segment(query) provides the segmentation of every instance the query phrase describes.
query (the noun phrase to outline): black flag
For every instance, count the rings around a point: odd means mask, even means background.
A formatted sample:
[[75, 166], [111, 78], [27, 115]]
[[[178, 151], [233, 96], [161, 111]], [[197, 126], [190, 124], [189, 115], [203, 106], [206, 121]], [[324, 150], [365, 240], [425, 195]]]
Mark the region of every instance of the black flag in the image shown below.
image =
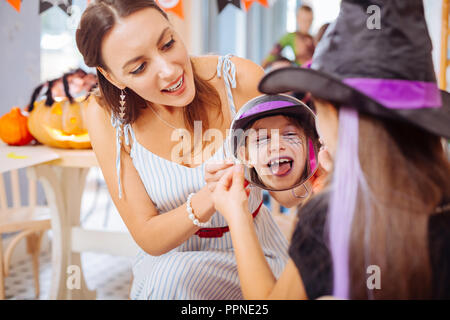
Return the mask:
[[72, 0], [40, 0], [39, 13], [41, 14], [54, 6], [59, 6], [66, 14], [70, 15], [68, 9], [72, 4]]
[[240, 9], [241, 7], [240, 0], [218, 0], [219, 14], [220, 14], [223, 9], [229, 4], [233, 4], [235, 6]]

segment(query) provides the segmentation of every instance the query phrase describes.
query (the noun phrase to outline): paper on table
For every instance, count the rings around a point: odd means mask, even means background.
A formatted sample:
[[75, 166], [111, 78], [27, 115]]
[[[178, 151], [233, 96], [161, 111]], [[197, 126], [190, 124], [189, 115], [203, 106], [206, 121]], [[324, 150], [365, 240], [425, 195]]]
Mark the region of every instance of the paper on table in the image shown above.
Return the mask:
[[60, 156], [49, 148], [45, 146], [30, 146], [16, 147], [8, 146], [4, 144], [0, 144], [0, 173], [6, 172], [12, 170], [23, 168], [43, 163], [60, 158]]

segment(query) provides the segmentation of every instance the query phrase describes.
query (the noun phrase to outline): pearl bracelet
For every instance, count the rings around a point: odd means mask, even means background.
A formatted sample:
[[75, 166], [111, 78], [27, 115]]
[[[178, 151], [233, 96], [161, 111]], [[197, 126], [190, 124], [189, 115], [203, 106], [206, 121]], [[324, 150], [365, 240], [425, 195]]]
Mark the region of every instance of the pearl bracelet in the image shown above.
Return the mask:
[[195, 225], [202, 228], [207, 226], [208, 225], [207, 223], [203, 223], [198, 220], [194, 214], [191, 205], [191, 200], [194, 193], [192, 193], [188, 195], [187, 202], [186, 201], [188, 215], [189, 219], [191, 219], [194, 225]]

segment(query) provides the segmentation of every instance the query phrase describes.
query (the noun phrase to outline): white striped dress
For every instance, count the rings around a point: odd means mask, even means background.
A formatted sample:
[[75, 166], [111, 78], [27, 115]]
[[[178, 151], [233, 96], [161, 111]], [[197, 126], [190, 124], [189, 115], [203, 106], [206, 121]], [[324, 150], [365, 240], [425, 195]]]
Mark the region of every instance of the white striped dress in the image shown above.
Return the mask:
[[[196, 235], [191, 236], [185, 243], [160, 256], [152, 256], [140, 250], [133, 264], [134, 279], [131, 292], [131, 299], [141, 299], [164, 300], [168, 299], [211, 300], [233, 300], [242, 299], [236, 263], [230, 233], [226, 231], [221, 238], [201, 238]], [[184, 204], [189, 194], [198, 191], [205, 185], [204, 176], [204, 164], [194, 168], [186, 167], [157, 156], [145, 148], [137, 141], [130, 125], [125, 125], [122, 130], [118, 119], [112, 116], [112, 123], [116, 129], [118, 146], [120, 142], [120, 134], [124, 133], [125, 143], [129, 143], [128, 135], [131, 135], [133, 141], [130, 155], [149, 196], [161, 215]], [[262, 206], [254, 221], [257, 233], [266, 258], [275, 276], [279, 277], [288, 258], [287, 250], [288, 244], [266, 207]], [[226, 85], [231, 111], [235, 113], [231, 87], [235, 87], [235, 67], [229, 56], [219, 57], [218, 70], [218, 77], [223, 76]], [[249, 211], [254, 212], [262, 201], [262, 190], [253, 188], [249, 198]], [[211, 218], [208, 227], [222, 227], [228, 225], [223, 217], [217, 211]], [[224, 159], [223, 147], [214, 154], [211, 160]], [[120, 178], [120, 148], [117, 148], [117, 170]], [[119, 191], [121, 186], [119, 178]]]

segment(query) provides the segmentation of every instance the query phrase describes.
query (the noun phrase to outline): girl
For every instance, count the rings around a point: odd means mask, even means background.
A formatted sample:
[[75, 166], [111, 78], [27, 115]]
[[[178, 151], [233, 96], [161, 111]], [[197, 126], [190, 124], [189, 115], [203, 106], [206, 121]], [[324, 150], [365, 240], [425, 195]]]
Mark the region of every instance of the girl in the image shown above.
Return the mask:
[[[225, 174], [218, 183], [214, 195], [215, 206], [227, 219], [233, 239], [244, 296], [251, 299], [270, 298], [312, 299], [331, 294], [338, 298], [365, 299], [450, 299], [450, 165], [444, 153], [440, 137], [450, 137], [450, 95], [437, 89], [431, 55], [431, 44], [427, 29], [421, 0], [363, 1], [343, 0], [339, 17], [319, 45], [311, 69], [289, 68], [275, 71], [263, 78], [259, 86], [262, 92], [270, 94], [292, 90], [311, 93], [317, 113], [317, 125], [320, 136], [334, 160], [332, 181], [329, 189], [313, 198], [300, 210], [298, 224], [291, 240], [290, 259], [282, 275], [277, 281], [265, 262], [246, 208], [246, 198], [241, 185], [242, 175], [241, 168]], [[381, 19], [383, 26], [379, 31], [366, 28], [367, 8], [372, 5], [381, 6]]]

